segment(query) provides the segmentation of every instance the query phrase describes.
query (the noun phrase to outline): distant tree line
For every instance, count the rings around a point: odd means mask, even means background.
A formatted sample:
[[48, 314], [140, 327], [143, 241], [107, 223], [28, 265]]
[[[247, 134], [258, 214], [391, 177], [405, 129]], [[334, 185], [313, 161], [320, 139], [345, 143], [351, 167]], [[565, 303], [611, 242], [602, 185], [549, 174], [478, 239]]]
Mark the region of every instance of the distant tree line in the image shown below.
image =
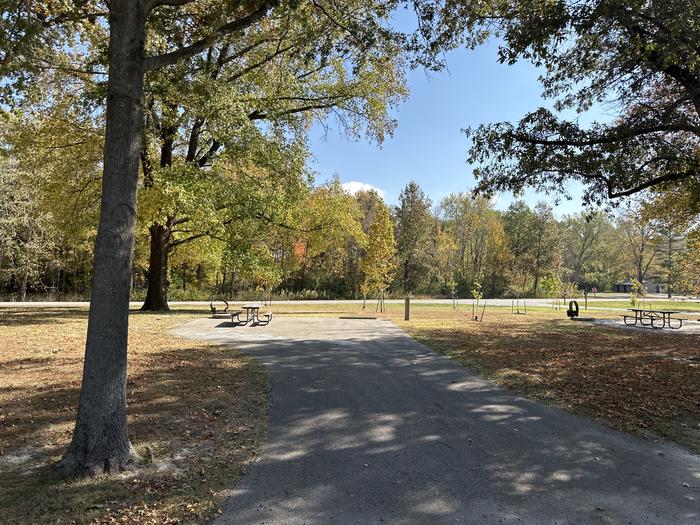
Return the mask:
[[[229, 221], [214, 232], [192, 229], [187, 241], [172, 248], [165, 281], [168, 297], [175, 299], [206, 299], [214, 297], [358, 298], [399, 297], [409, 294], [446, 297], [559, 296], [577, 290], [611, 291], [617, 281], [633, 279], [663, 283], [676, 293], [699, 293], [698, 268], [700, 240], [691, 228], [674, 226], [639, 209], [624, 208], [612, 214], [604, 211], [583, 212], [556, 218], [551, 207], [542, 202], [532, 208], [519, 199], [500, 212], [489, 199], [466, 193], [450, 194], [435, 205], [414, 181], [402, 190], [397, 206], [389, 207], [374, 190], [348, 194], [337, 180], [318, 186], [306, 181], [284, 200], [284, 212], [242, 212], [239, 220]], [[16, 161], [4, 160], [0, 166], [0, 283], [3, 299], [23, 300], [29, 297], [60, 299], [89, 298], [90, 292], [91, 249], [96, 229], [94, 212], [77, 213], [72, 202], [46, 198], [32, 173], [24, 172]], [[140, 226], [133, 269], [132, 299], [143, 300], [148, 295], [152, 237], [151, 225]]]

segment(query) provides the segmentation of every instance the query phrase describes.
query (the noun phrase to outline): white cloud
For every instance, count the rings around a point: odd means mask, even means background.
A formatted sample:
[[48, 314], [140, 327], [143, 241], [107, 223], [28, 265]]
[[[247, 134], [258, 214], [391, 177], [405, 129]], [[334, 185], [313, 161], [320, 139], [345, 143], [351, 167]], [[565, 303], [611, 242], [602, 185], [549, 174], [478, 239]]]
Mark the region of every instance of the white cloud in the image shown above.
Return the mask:
[[370, 184], [357, 181], [350, 181], [344, 182], [342, 184], [343, 191], [344, 190], [354, 196], [357, 192], [364, 191], [369, 191], [374, 190], [383, 198], [385, 194], [385, 191]]

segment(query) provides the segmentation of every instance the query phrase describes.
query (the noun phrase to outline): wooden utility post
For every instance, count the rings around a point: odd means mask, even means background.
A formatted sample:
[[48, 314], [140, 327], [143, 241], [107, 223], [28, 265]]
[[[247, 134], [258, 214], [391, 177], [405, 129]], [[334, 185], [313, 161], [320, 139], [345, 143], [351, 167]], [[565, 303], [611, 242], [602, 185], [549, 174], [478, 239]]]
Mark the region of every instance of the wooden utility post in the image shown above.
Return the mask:
[[406, 321], [410, 320], [410, 295], [405, 296], [405, 319]]

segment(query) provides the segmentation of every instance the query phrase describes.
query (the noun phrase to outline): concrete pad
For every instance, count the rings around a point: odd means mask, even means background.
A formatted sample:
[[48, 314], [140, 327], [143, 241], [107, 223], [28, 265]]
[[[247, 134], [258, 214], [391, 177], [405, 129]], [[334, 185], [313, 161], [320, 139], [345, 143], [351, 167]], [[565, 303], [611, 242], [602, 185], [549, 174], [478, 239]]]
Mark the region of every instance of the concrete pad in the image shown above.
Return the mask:
[[650, 326], [644, 326], [639, 324], [635, 325], [626, 325], [623, 320], [611, 319], [598, 319], [593, 322], [600, 325], [624, 329], [636, 331], [651, 331], [655, 333], [672, 334], [700, 334], [700, 322], [691, 319], [683, 322], [683, 326], [677, 329], [665, 328], [657, 328]]
[[271, 373], [272, 402], [268, 440], [260, 459], [233, 488], [220, 524], [384, 523], [403, 524], [467, 523], [472, 524], [700, 524], [700, 457], [670, 443], [645, 441], [610, 429], [595, 422], [518, 397], [421, 345], [389, 321], [279, 316], [265, 327], [233, 327], [219, 320], [201, 319], [182, 326], [173, 332], [178, 336], [233, 345], [264, 363]]

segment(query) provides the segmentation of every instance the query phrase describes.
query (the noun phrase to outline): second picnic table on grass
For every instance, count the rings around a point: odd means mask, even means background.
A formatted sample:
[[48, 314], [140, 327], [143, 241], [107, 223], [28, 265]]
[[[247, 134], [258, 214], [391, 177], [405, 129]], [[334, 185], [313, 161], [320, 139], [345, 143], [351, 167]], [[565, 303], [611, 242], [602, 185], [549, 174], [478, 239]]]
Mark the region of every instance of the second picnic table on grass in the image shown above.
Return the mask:
[[[680, 329], [685, 319], [678, 317], [672, 317], [672, 315], [680, 313], [678, 311], [666, 310], [638, 309], [632, 307], [629, 311], [634, 312], [634, 315], [622, 315], [625, 325], [632, 326], [639, 324], [642, 326], [649, 326], [660, 329], [667, 327], [673, 329]], [[673, 320], [678, 321], [678, 326], [673, 326], [671, 322]], [[633, 319], [633, 322], [628, 322], [628, 319]], [[657, 326], [660, 321], [661, 325]]]

